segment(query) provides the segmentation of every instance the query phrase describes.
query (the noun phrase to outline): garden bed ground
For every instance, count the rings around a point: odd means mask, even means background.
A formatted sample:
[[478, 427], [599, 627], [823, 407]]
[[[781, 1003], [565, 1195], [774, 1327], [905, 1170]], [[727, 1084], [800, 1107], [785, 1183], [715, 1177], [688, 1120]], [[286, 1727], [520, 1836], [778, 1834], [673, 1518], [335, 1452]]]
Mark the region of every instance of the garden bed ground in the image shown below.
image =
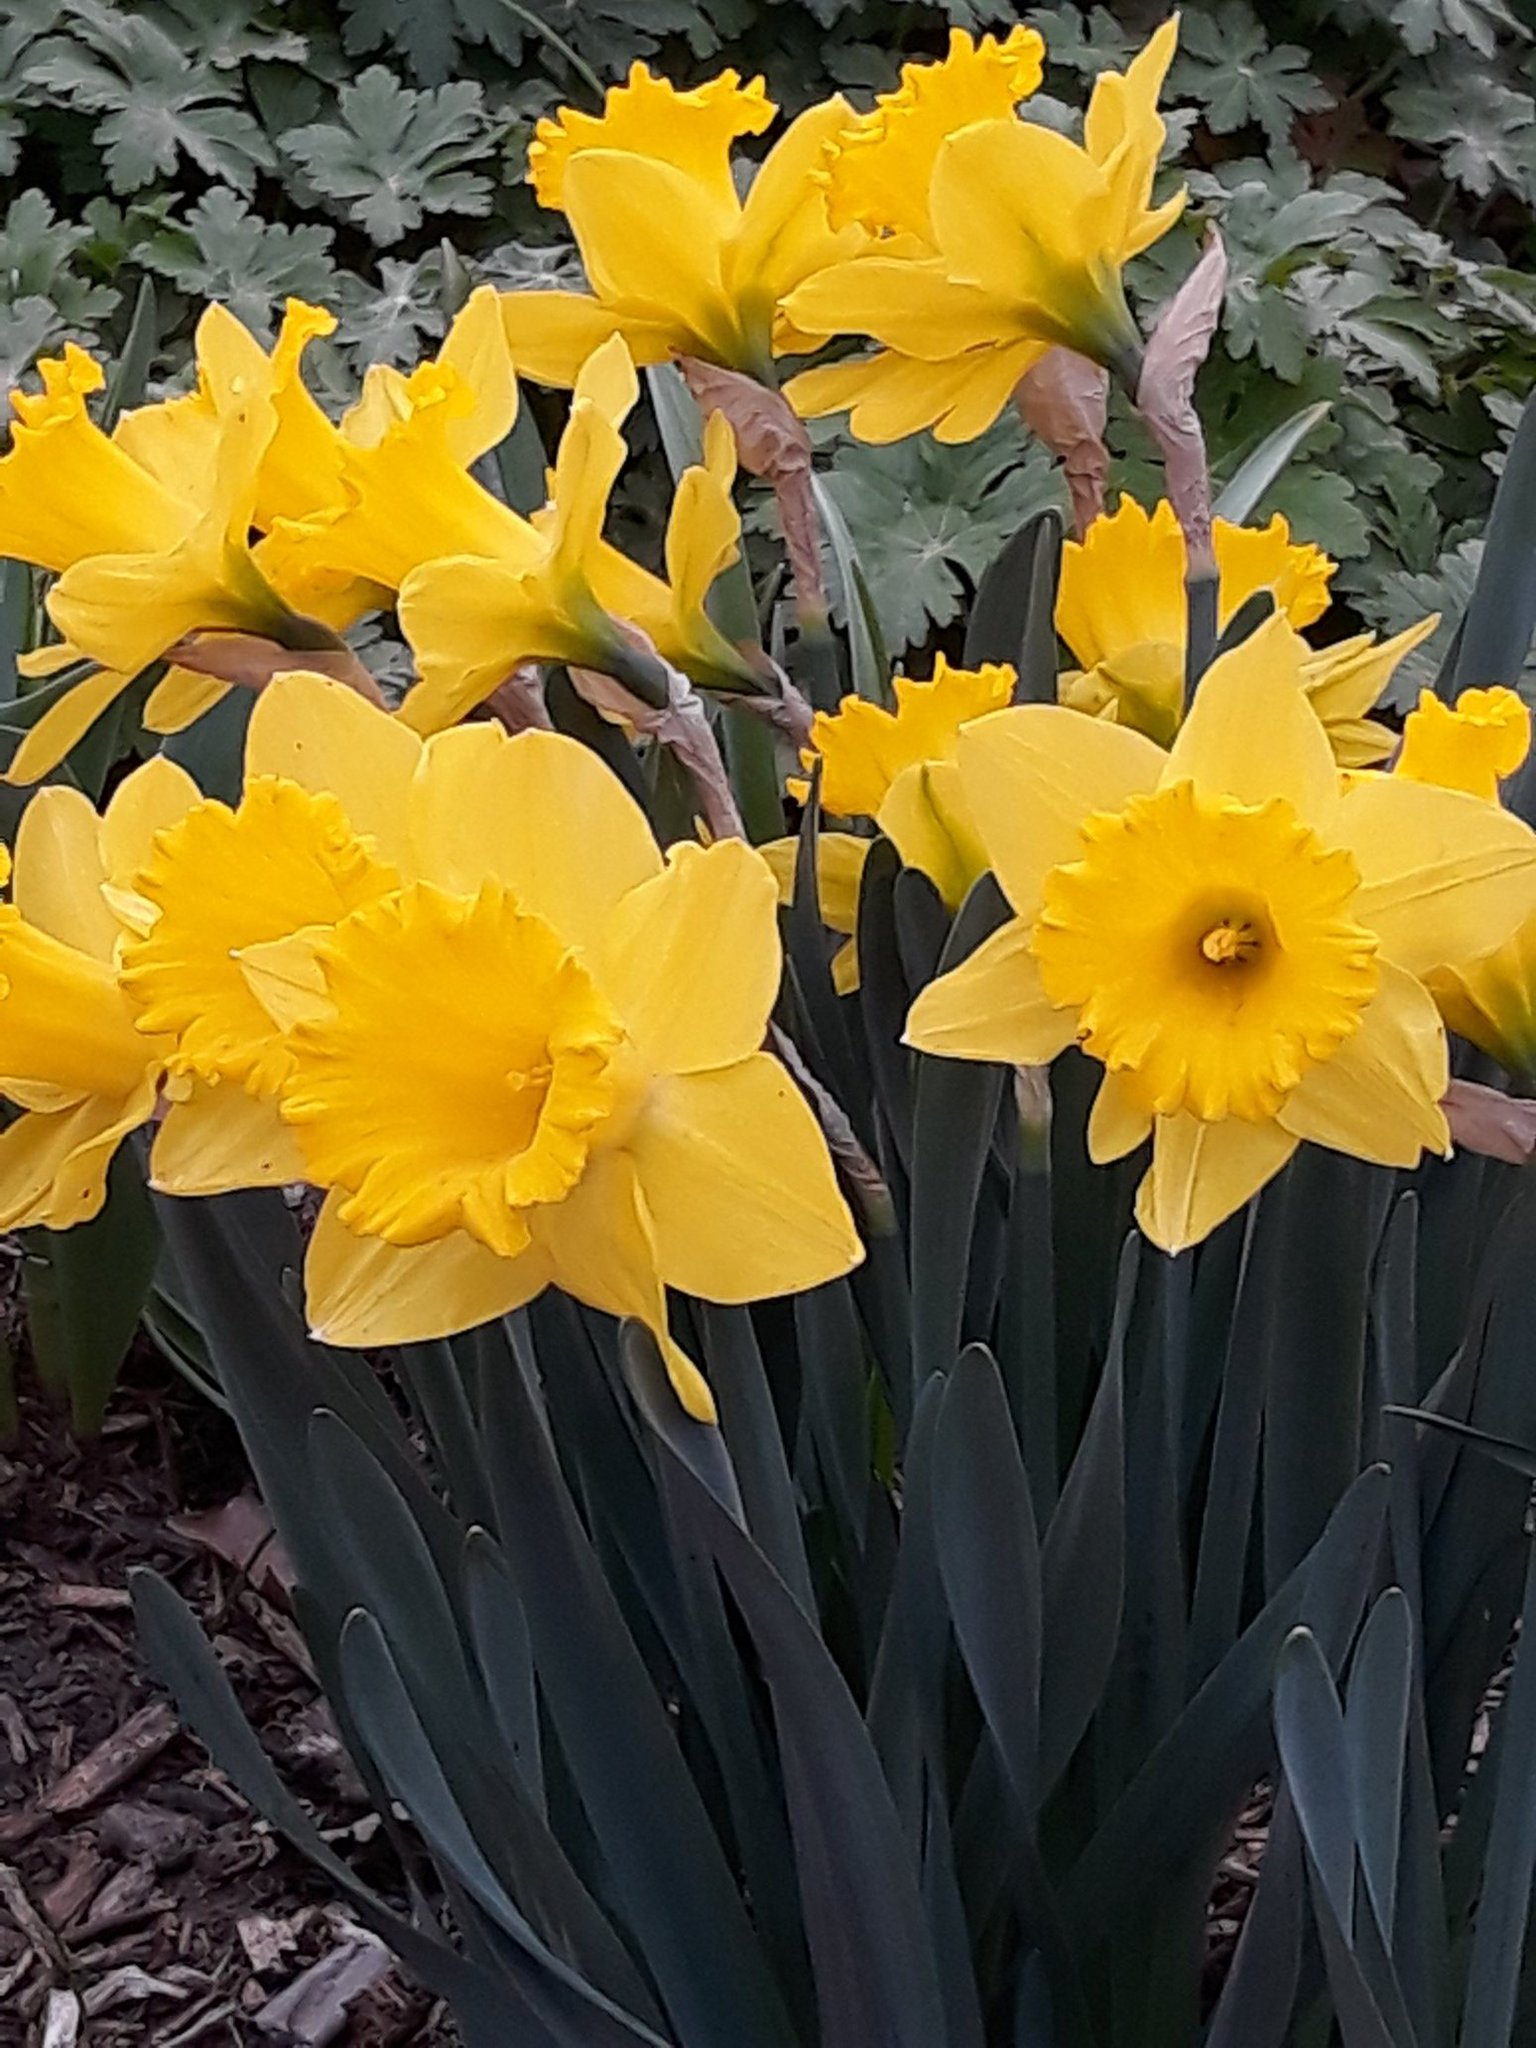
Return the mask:
[[215, 1553], [233, 1518], [215, 1513], [241, 1492], [247, 1472], [233, 1428], [154, 1358], [136, 1360], [99, 1443], [78, 1445], [49, 1406], [24, 1396], [19, 1440], [0, 1454], [0, 2048], [191, 2048], [191, 2044], [348, 2043], [354, 2048], [448, 2048], [454, 2034], [429, 2001], [401, 1982], [301, 1858], [262, 1824], [179, 1726], [163, 1694], [143, 1672], [125, 1585], [129, 1568], [148, 1563], [169, 1576], [200, 1615], [267, 1746], [342, 1851], [387, 1887], [392, 1867], [372, 1844], [377, 1823], [333, 1735], [267, 1553], [242, 1573]]

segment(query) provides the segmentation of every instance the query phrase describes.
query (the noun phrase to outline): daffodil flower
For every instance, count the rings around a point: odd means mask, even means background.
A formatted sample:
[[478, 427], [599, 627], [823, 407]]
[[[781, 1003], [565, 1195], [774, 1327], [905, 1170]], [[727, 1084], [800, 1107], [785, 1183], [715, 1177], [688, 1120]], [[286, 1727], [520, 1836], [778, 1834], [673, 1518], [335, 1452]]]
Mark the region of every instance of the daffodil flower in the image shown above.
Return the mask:
[[[1463, 690], [1451, 705], [1425, 690], [1405, 722], [1401, 748], [1392, 768], [1392, 778], [1462, 790], [1493, 805], [1498, 803], [1500, 784], [1523, 764], [1531, 742], [1529, 709], [1513, 690], [1499, 686]], [[1428, 984], [1448, 1025], [1515, 1074], [1536, 1073], [1536, 916], [1478, 959], [1442, 965], [1429, 975]]]
[[234, 627], [281, 639], [295, 626], [293, 615], [253, 561], [249, 539], [260, 467], [276, 423], [267, 385], [241, 381], [225, 391], [213, 435], [158, 475], [89, 418], [85, 400], [104, 383], [99, 364], [70, 343], [62, 357], [41, 362], [42, 394], [11, 393], [14, 421], [10, 451], [0, 461], [0, 552], [58, 574], [45, 602], [65, 643], [20, 664], [27, 673], [47, 673], [80, 658], [100, 665], [41, 717], [22, 741], [5, 778], [30, 783], [53, 767], [136, 675], [190, 631]]
[[307, 1258], [308, 1313], [318, 1335], [343, 1345], [441, 1336], [505, 1313], [554, 1283], [596, 1308], [643, 1319], [655, 1332], [691, 1413], [713, 1414], [708, 1388], [666, 1331], [665, 1285], [729, 1303], [816, 1285], [848, 1270], [862, 1254], [816, 1121], [782, 1067], [761, 1049], [780, 974], [773, 880], [760, 858], [738, 840], [659, 853], [641, 812], [591, 752], [551, 733], [506, 734], [484, 723], [421, 739], [335, 682], [300, 673], [277, 679], [256, 701], [247, 746], [247, 792], [237, 812], [206, 804], [160, 835], [136, 885], [150, 915], [124, 976], [167, 1065], [225, 1100], [201, 1131], [202, 1148], [154, 1161], [157, 1184], [183, 1193], [273, 1178], [275, 1105], [286, 1123], [285, 1174], [329, 1189]]
[[1089, 1152], [1102, 1163], [1153, 1139], [1152, 1163], [1138, 1193], [1137, 1219], [1150, 1240], [1171, 1253], [1197, 1243], [1276, 1174], [1303, 1140], [1385, 1165], [1412, 1166], [1425, 1150], [1448, 1150], [1446, 1037], [1426, 980], [1485, 955], [1536, 910], [1536, 837], [1518, 820], [1465, 792], [1372, 775], [1345, 786], [1302, 686], [1303, 644], [1278, 616], [1209, 668], [1169, 754], [1132, 729], [1051, 706], [1022, 706], [970, 724], [958, 739], [959, 777], [1013, 917], [965, 962], [921, 993], [908, 1017], [908, 1041], [927, 1053], [1043, 1066], [1074, 1041], [1105, 1067], [1089, 1126]]
[[[1164, 499], [1150, 513], [1127, 495], [1114, 512], [1094, 519], [1082, 541], [1068, 540], [1063, 549], [1055, 622], [1060, 636], [1082, 666], [1061, 676], [1059, 699], [1074, 708], [1132, 726], [1167, 746], [1183, 712], [1187, 626], [1186, 543], [1172, 506]], [[1293, 541], [1287, 521], [1277, 513], [1263, 529], [1215, 520], [1213, 542], [1219, 574], [1218, 625], [1223, 631], [1247, 600], [1267, 590], [1281, 615], [1299, 632], [1326, 613], [1335, 564], [1313, 544]], [[1307, 654], [1304, 685], [1333, 742], [1341, 766], [1356, 767], [1384, 758], [1395, 742], [1391, 728], [1367, 718], [1399, 661], [1434, 630], [1437, 620], [1432, 616], [1381, 645], [1361, 637]]]
[[[21, 1112], [0, 1135], [0, 1228], [42, 1225], [61, 1230], [94, 1217], [105, 1199], [107, 1169], [120, 1143], [155, 1116], [173, 1045], [168, 1037], [140, 1032], [118, 979], [117, 958], [124, 930], [117, 910], [131, 899], [131, 879], [157, 828], [198, 796], [186, 772], [157, 757], [124, 780], [101, 818], [79, 790], [57, 786], [38, 792], [23, 815], [15, 845], [12, 901], [0, 908], [0, 1094]], [[173, 1102], [166, 1122], [181, 1114]]]
[[406, 696], [401, 715], [419, 732], [437, 731], [463, 717], [525, 660], [563, 661], [623, 677], [635, 657], [635, 627], [665, 659], [705, 685], [752, 691], [761, 683], [745, 657], [725, 639], [704, 609], [709, 587], [739, 550], [740, 524], [731, 497], [736, 455], [729, 425], [719, 413], [709, 420], [704, 461], [680, 480], [667, 531], [667, 583], [630, 561], [602, 537], [609, 496], [628, 453], [621, 426], [638, 398], [638, 383], [625, 341], [614, 336], [583, 366], [551, 481], [551, 502], [529, 522], [498, 506], [475, 547], [444, 547], [404, 575], [397, 609], [418, 664], [419, 680]]
[[566, 109], [540, 123], [530, 154], [530, 180], [542, 206], [565, 212], [583, 259], [591, 293], [529, 289], [503, 298], [508, 340], [520, 371], [545, 384], [572, 386], [583, 363], [604, 341], [619, 333], [642, 365], [691, 356], [773, 383], [773, 356], [812, 346], [783, 315], [784, 298], [806, 277], [868, 245], [860, 227], [831, 228], [818, 175], [826, 145], [852, 114], [841, 97], [811, 107], [791, 124], [758, 169], [744, 200], [739, 196], [730, 154], [734, 141], [766, 131], [777, 114], [760, 78], [745, 85], [732, 70], [695, 89], [679, 90], [636, 63], [624, 85], [609, 89], [601, 118]]
[[890, 441], [930, 426], [942, 441], [969, 441], [992, 425], [1023, 375], [1053, 346], [1065, 347], [1133, 378], [1141, 341], [1122, 288], [1123, 267], [1176, 223], [1184, 206], [1183, 192], [1153, 208], [1150, 194], [1166, 132], [1155, 103], [1175, 48], [1177, 23], [1170, 19], [1124, 72], [1100, 74], [1090, 100], [1081, 144], [996, 104], [1032, 89], [1035, 57], [1021, 48], [1015, 71], [971, 48], [953, 48], [925, 89], [911, 68], [874, 129], [852, 134], [844, 151], [834, 140], [829, 180], [834, 219], [842, 206], [889, 229], [888, 248], [829, 266], [789, 294], [788, 319], [807, 336], [867, 335], [882, 345], [874, 357], [813, 368], [790, 381], [785, 394], [806, 418], [850, 409], [852, 431], [867, 441]]

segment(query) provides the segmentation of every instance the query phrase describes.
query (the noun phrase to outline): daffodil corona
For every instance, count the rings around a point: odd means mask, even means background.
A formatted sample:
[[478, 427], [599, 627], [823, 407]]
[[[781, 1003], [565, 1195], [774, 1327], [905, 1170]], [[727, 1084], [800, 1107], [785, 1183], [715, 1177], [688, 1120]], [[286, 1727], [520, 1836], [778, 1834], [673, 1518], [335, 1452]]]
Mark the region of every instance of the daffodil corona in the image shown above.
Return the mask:
[[919, 995], [908, 1020], [908, 1041], [927, 1053], [1039, 1065], [1075, 1042], [1105, 1067], [1088, 1134], [1093, 1158], [1111, 1160], [1154, 1140], [1136, 1211], [1146, 1235], [1171, 1253], [1197, 1242], [1259, 1189], [1306, 1139], [1386, 1165], [1405, 1166], [1450, 1143], [1440, 1103], [1447, 1081], [1445, 1036], [1425, 980], [1496, 947], [1536, 906], [1536, 836], [1516, 820], [1469, 794], [1373, 775], [1344, 788], [1303, 686], [1304, 646], [1278, 617], [1211, 667], [1169, 754], [1135, 731], [1051, 706], [1017, 707], [967, 726], [957, 743], [960, 780], [1013, 917], [968, 960]]

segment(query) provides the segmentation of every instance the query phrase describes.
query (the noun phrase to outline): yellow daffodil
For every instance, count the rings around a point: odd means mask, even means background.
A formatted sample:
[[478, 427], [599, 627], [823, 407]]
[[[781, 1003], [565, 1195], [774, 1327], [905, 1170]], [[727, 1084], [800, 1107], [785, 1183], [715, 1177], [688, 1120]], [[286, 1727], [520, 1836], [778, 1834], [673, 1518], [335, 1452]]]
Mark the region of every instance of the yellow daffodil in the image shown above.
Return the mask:
[[930, 426], [942, 441], [969, 441], [993, 423], [1021, 378], [1052, 345], [1065, 347], [1134, 378], [1140, 343], [1122, 284], [1123, 265], [1170, 229], [1183, 210], [1183, 193], [1154, 208], [1150, 196], [1166, 130], [1155, 103], [1175, 48], [1176, 20], [1167, 21], [1123, 73], [1103, 73], [1095, 83], [1080, 144], [996, 104], [1030, 88], [1030, 52], [1018, 45], [1012, 69], [1000, 51], [984, 64], [976, 51], [954, 48], [925, 87], [913, 66], [876, 128], [853, 132], [844, 153], [834, 140], [829, 178], [834, 219], [841, 209], [889, 229], [888, 248], [831, 265], [790, 293], [789, 320], [808, 337], [865, 334], [882, 345], [874, 357], [813, 368], [792, 380], [785, 393], [806, 418], [850, 409], [852, 430], [862, 439], [886, 442]]
[[398, 613], [418, 664], [419, 680], [405, 699], [401, 714], [418, 732], [435, 732], [463, 717], [526, 660], [564, 661], [621, 676], [635, 649], [625, 621], [650, 639], [664, 657], [706, 685], [757, 688], [755, 672], [708, 618], [704, 601], [716, 576], [738, 553], [740, 525], [731, 497], [736, 449], [723, 414], [709, 420], [705, 464], [687, 471], [679, 483], [666, 538], [669, 584], [638, 567], [602, 538], [610, 492], [628, 453], [621, 426], [638, 398], [638, 382], [625, 342], [615, 335], [583, 366], [553, 472], [551, 504], [529, 523], [508, 514], [486, 530], [481, 548], [449, 548], [410, 571], [403, 580]]
[[[101, 819], [80, 791], [60, 786], [38, 792], [23, 815], [15, 847], [13, 901], [0, 907], [0, 1093], [22, 1112], [0, 1135], [0, 1228], [42, 1224], [59, 1230], [95, 1216], [105, 1197], [107, 1169], [120, 1142], [154, 1117], [172, 1046], [170, 1039], [138, 1031], [115, 965], [123, 927], [113, 906], [128, 900], [131, 878], [156, 829], [197, 798], [196, 784], [175, 765], [157, 758], [124, 780]], [[166, 1125], [182, 1114], [173, 1102]]]
[[90, 420], [85, 400], [104, 383], [100, 366], [71, 343], [62, 357], [41, 362], [42, 394], [14, 391], [11, 448], [0, 461], [0, 552], [57, 573], [46, 607], [65, 642], [20, 665], [29, 673], [47, 673], [81, 657], [100, 666], [46, 711], [25, 737], [6, 773], [11, 782], [30, 782], [52, 768], [138, 673], [185, 635], [199, 629], [242, 628], [281, 640], [294, 628], [293, 615], [254, 563], [249, 544], [258, 475], [276, 423], [268, 383], [235, 378], [222, 392], [212, 441], [183, 441], [181, 460], [163, 477], [143, 464]]
[[595, 348], [620, 333], [640, 364], [693, 356], [772, 383], [774, 354], [811, 346], [785, 319], [782, 302], [805, 277], [864, 248], [869, 236], [857, 226], [832, 229], [817, 174], [828, 142], [852, 115], [845, 101], [835, 97], [800, 114], [766, 156], [742, 200], [730, 160], [733, 142], [766, 131], [777, 111], [759, 78], [744, 85], [732, 70], [695, 89], [681, 91], [636, 63], [626, 84], [609, 89], [601, 118], [566, 109], [540, 123], [530, 154], [530, 178], [541, 205], [565, 212], [582, 255], [592, 293], [540, 290], [512, 292], [503, 301], [509, 343], [519, 370], [543, 383], [570, 386]]
[[[1124, 495], [1115, 511], [1095, 519], [1082, 540], [1064, 544], [1056, 611], [1056, 629], [1082, 667], [1061, 676], [1060, 699], [1070, 707], [1133, 727], [1167, 746], [1182, 715], [1187, 624], [1186, 541], [1170, 503], [1161, 500], [1151, 513]], [[1219, 571], [1218, 625], [1223, 630], [1245, 602], [1266, 590], [1273, 596], [1278, 613], [1299, 631], [1324, 614], [1336, 565], [1313, 544], [1293, 541], [1286, 518], [1276, 513], [1264, 529], [1215, 520], [1212, 541]], [[1383, 758], [1393, 744], [1392, 731], [1367, 717], [1398, 662], [1438, 623], [1431, 617], [1381, 646], [1363, 637], [1305, 655], [1304, 685], [1332, 738], [1340, 764], [1352, 767]]]
[[1014, 917], [964, 963], [922, 992], [908, 1017], [908, 1041], [927, 1052], [1040, 1066], [1075, 1041], [1106, 1068], [1088, 1130], [1093, 1159], [1114, 1160], [1153, 1138], [1152, 1164], [1138, 1191], [1137, 1220], [1152, 1241], [1171, 1253], [1198, 1242], [1269, 1180], [1304, 1139], [1393, 1167], [1448, 1148], [1446, 1039], [1426, 979], [1486, 954], [1536, 909], [1536, 835], [1506, 813], [1463, 792], [1371, 775], [1346, 788], [1302, 686], [1303, 645], [1278, 616], [1211, 666], [1169, 754], [1132, 729], [1051, 706], [1020, 706], [967, 727], [957, 749], [962, 786]]
[[[1500, 782], [1521, 766], [1530, 747], [1531, 723], [1528, 708], [1513, 690], [1499, 687], [1463, 690], [1451, 706], [1426, 690], [1405, 722], [1401, 749], [1393, 765], [1392, 778], [1459, 789], [1496, 804]], [[1522, 1074], [1536, 1073], [1536, 920], [1533, 916], [1480, 959], [1440, 966], [1427, 980], [1447, 1024], [1510, 1070]]]
[[1466, 791], [1490, 801], [1497, 801], [1500, 782], [1520, 767], [1530, 749], [1532, 720], [1527, 706], [1512, 689], [1494, 687], [1461, 691], [1452, 707], [1427, 688], [1421, 692], [1416, 709], [1405, 720], [1401, 751], [1394, 765], [1394, 773], [1408, 779]]
[[206, 805], [160, 836], [138, 884], [152, 920], [127, 969], [145, 1023], [166, 1025], [164, 1060], [226, 1098], [227, 1114], [183, 1178], [157, 1157], [156, 1180], [179, 1193], [204, 1184], [215, 1154], [226, 1178], [273, 1178], [270, 1128], [242, 1105], [280, 1099], [297, 1174], [329, 1189], [306, 1264], [310, 1319], [321, 1336], [347, 1345], [410, 1341], [465, 1328], [512, 1309], [553, 1282], [596, 1308], [643, 1319], [656, 1333], [690, 1412], [711, 1415], [709, 1390], [666, 1332], [664, 1285], [732, 1303], [819, 1284], [857, 1263], [860, 1248], [815, 1120], [781, 1066], [760, 1050], [780, 974], [772, 879], [760, 858], [738, 840], [659, 853], [640, 811], [591, 752], [552, 734], [507, 735], [483, 723], [422, 740], [339, 685], [301, 673], [279, 678], [256, 701], [247, 751], [247, 794], [236, 813]]

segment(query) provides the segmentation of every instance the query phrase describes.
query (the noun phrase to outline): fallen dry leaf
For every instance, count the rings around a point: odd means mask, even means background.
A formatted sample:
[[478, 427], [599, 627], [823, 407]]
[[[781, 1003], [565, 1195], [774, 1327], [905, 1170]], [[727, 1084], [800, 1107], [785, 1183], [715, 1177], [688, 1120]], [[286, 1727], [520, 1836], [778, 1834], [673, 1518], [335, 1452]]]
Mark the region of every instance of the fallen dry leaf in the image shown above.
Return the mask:
[[295, 1571], [264, 1504], [252, 1492], [244, 1491], [213, 1510], [168, 1517], [166, 1526], [174, 1533], [212, 1552], [245, 1575], [258, 1593], [286, 1604], [295, 1580]]

